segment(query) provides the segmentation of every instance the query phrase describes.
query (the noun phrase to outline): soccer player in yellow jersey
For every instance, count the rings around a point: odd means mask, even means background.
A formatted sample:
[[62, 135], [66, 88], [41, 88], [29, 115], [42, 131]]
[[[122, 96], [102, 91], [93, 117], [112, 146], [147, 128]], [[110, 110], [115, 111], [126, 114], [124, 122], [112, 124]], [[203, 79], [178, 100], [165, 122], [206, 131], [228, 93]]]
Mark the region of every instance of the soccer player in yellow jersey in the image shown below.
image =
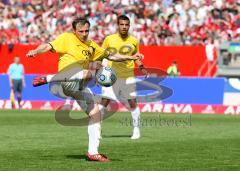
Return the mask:
[[[72, 23], [73, 32], [69, 33], [64, 33], [60, 35], [52, 42], [40, 45], [35, 49], [30, 51], [25, 55], [28, 57], [33, 57], [38, 54], [44, 53], [50, 51], [58, 53], [60, 57], [58, 65], [58, 71], [61, 72], [70, 68], [73, 64], [75, 68], [77, 64], [77, 66], [82, 69], [80, 72], [66, 78], [64, 80], [69, 80], [73, 79], [74, 81], [61, 82], [61, 86], [65, 95], [72, 97], [77, 100], [78, 104], [82, 107], [81, 100], [85, 100], [88, 107], [85, 111], [90, 117], [88, 125], [88, 132], [89, 138], [88, 151], [86, 155], [89, 160], [93, 161], [108, 162], [109, 160], [106, 156], [98, 153], [98, 149], [100, 141], [100, 120], [101, 110], [99, 105], [93, 101], [93, 97], [88, 97], [84, 96], [84, 92], [89, 94], [93, 93], [87, 88], [83, 87], [82, 82], [87, 81], [92, 78], [92, 74], [88, 68], [91, 61], [103, 60], [101, 59], [106, 58], [114, 61], [133, 60], [137, 59], [142, 58], [142, 54], [137, 54], [133, 56], [122, 55], [118, 54], [112, 55], [107, 51], [99, 46], [94, 42], [88, 39], [90, 24], [87, 19], [77, 18]], [[48, 75], [51, 78], [45, 77], [43, 77], [35, 83], [38, 86], [47, 82], [50, 82], [52, 76]]]
[[[102, 92], [103, 97], [101, 103], [103, 107], [107, 107], [111, 99], [116, 100], [120, 97], [127, 99], [131, 109], [130, 108], [133, 121], [133, 133], [130, 139], [136, 139], [140, 138], [140, 128], [139, 130], [140, 122], [140, 111], [137, 105], [135, 89], [136, 89], [136, 85], [134, 82], [134, 72], [135, 62], [139, 67], [145, 75], [148, 75], [147, 71], [140, 60], [128, 60], [120, 62], [108, 61], [107, 65], [111, 67], [116, 71], [117, 75], [117, 80], [115, 84], [111, 87], [103, 87]], [[117, 20], [118, 26], [118, 33], [113, 34], [106, 37], [102, 45], [104, 49], [107, 49], [113, 53], [119, 53], [125, 55], [133, 55], [138, 53], [139, 49], [139, 44], [137, 39], [128, 33], [130, 26], [130, 21], [128, 17], [124, 15], [120, 15]]]

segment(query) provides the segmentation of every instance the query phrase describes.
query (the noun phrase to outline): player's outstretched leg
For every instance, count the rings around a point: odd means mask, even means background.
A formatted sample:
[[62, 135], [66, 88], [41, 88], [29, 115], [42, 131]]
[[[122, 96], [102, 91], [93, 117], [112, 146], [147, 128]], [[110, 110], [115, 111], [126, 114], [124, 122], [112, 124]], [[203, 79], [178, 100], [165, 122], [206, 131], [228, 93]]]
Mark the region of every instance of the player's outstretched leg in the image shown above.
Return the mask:
[[57, 83], [66, 82], [73, 82], [85, 80], [83, 82], [84, 86], [83, 84], [84, 87], [86, 83], [87, 84], [88, 81], [92, 79], [92, 73], [90, 71], [86, 70], [81, 70], [79, 71], [74, 71], [76, 72], [71, 71], [67, 72], [63, 72], [60, 74], [52, 74], [43, 76], [39, 76], [34, 78], [32, 83], [34, 87], [36, 87], [53, 82], [59, 82]]
[[32, 83], [34, 87], [36, 87], [49, 83], [50, 81], [54, 76], [55, 75], [48, 75], [44, 76], [39, 76], [34, 78]]

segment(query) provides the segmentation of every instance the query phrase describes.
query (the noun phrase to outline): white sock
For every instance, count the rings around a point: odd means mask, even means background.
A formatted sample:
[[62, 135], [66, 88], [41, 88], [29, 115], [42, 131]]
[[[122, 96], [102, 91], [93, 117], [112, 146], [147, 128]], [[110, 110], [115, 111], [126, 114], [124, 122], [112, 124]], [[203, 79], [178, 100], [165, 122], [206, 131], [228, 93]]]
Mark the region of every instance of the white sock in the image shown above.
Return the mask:
[[55, 75], [47, 75], [46, 78], [47, 82], [50, 83], [52, 79]]
[[[98, 108], [101, 114], [101, 124], [103, 120], [104, 119], [104, 115], [106, 112], [106, 107], [101, 104], [98, 104]], [[99, 131], [99, 138], [101, 138], [101, 133], [102, 133], [101, 129], [101, 125], [100, 124]]]
[[100, 132], [100, 125], [99, 121], [98, 123], [95, 123], [90, 119], [88, 127], [89, 142], [88, 149], [88, 153], [91, 155], [98, 154], [98, 149], [100, 142], [99, 138]]
[[131, 110], [132, 119], [133, 123], [133, 127], [135, 127], [139, 128], [140, 124], [140, 111], [139, 107], [134, 108], [136, 109]]

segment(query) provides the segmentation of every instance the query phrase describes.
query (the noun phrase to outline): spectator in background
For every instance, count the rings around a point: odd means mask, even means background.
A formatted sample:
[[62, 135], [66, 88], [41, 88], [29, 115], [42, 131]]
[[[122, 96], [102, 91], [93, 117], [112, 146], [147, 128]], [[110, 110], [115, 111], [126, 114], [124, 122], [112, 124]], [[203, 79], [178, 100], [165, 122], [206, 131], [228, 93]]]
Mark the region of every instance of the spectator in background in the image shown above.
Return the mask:
[[178, 70], [177, 62], [175, 61], [173, 61], [171, 65], [168, 67], [167, 72], [168, 76], [177, 77], [180, 75], [179, 68]]
[[[21, 108], [22, 93], [22, 89], [24, 85], [25, 87], [24, 72], [24, 66], [20, 63], [20, 59], [19, 57], [15, 57], [14, 59], [14, 63], [10, 64], [9, 68], [8, 69], [9, 81], [11, 89], [11, 93], [13, 97], [17, 91], [17, 99], [19, 108]], [[10, 100], [12, 101], [12, 106], [14, 109], [14, 101]]]

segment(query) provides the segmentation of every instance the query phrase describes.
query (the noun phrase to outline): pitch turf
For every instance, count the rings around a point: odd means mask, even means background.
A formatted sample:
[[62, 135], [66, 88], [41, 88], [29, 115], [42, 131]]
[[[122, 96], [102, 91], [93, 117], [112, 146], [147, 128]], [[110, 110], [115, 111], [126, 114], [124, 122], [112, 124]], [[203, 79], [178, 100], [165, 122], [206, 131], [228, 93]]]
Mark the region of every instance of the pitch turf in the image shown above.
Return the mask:
[[[240, 170], [240, 116], [191, 115], [191, 119], [189, 115], [162, 115], [146, 113], [142, 113], [142, 138], [136, 141], [130, 140], [131, 131], [131, 127], [129, 123], [130, 117], [130, 113], [118, 113], [103, 122], [103, 136], [100, 151], [108, 155], [112, 162], [108, 163], [98, 163], [85, 161], [85, 154], [87, 147], [87, 127], [69, 127], [63, 126], [57, 123], [54, 118], [54, 112], [26, 111], [0, 111], [0, 170], [103, 170], [186, 170]], [[73, 113], [72, 117], [83, 117], [83, 114]]]

